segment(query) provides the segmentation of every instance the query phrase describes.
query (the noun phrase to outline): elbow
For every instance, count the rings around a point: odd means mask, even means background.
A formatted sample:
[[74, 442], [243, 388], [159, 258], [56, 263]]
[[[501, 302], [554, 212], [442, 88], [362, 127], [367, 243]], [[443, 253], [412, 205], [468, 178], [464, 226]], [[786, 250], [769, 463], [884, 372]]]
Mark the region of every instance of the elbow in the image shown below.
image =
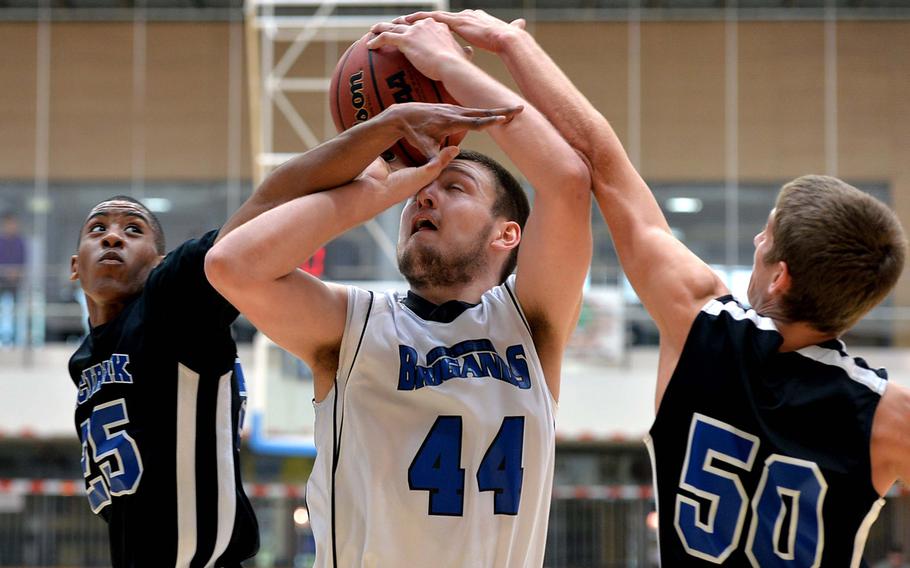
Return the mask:
[[565, 173], [565, 182], [564, 186], [566, 194], [575, 198], [590, 200], [592, 191], [592, 175], [587, 161], [579, 155], [578, 159], [572, 160], [568, 169]]
[[240, 264], [239, 260], [236, 256], [232, 255], [222, 246], [216, 245], [207, 252], [205, 259], [204, 266], [205, 274], [210, 284], [224, 296], [241, 281], [240, 274]]

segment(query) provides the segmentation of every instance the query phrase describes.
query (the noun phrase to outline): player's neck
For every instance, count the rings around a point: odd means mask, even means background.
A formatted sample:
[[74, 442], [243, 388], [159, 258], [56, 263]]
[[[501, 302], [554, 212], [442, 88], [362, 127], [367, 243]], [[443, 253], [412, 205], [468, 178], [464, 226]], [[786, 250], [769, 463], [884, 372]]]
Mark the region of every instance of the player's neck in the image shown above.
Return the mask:
[[437, 305], [441, 305], [449, 301], [456, 300], [472, 304], [478, 304], [483, 294], [497, 285], [493, 280], [483, 279], [476, 279], [470, 283], [442, 286], [411, 286], [411, 291], [424, 299]]
[[86, 295], [86, 305], [89, 316], [89, 323], [92, 328], [108, 323], [117, 317], [123, 310], [129, 300], [112, 302], [97, 302]]
[[775, 324], [784, 340], [779, 350], [781, 352], [795, 351], [811, 345], [816, 345], [838, 337], [838, 334], [826, 333], [821, 332], [804, 322], [783, 322], [775, 319]]

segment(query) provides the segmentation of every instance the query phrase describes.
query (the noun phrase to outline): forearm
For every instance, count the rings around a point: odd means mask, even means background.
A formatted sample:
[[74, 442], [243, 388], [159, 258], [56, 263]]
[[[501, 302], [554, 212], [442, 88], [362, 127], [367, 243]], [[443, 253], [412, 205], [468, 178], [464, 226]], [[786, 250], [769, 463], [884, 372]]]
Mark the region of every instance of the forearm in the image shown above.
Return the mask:
[[547, 193], [552, 188], [565, 188], [573, 182], [584, 191], [588, 190], [589, 184], [586, 167], [580, 158], [540, 112], [514, 92], [494, 79], [467, 60], [453, 59], [441, 67], [443, 82], [448, 90], [460, 103], [472, 106], [501, 106], [524, 105], [524, 110], [509, 123], [488, 129], [490, 134], [537, 191]]
[[402, 127], [401, 122], [393, 112], [387, 111], [342, 133], [330, 140], [288, 161], [277, 168], [266, 178], [249, 199], [224, 225], [219, 235], [219, 240], [230, 232], [266, 211], [294, 199], [348, 183], [364, 171], [372, 161], [401, 137]]
[[511, 27], [497, 44], [497, 51], [524, 95], [544, 114], [569, 144], [585, 156], [591, 169], [593, 191], [618, 246], [623, 246], [629, 233], [628, 225], [633, 218], [642, 227], [654, 227], [669, 233], [669, 226], [653, 194], [631, 163], [619, 139], [607, 120], [572, 83], [528, 32]]
[[617, 166], [628, 161], [622, 145], [608, 121], [573, 84], [534, 39], [531, 35], [524, 31], [512, 28], [499, 44], [497, 51], [522, 93], [550, 122], [569, 143], [586, 157], [601, 179], [609, 182], [612, 174], [622, 172]]
[[456, 153], [456, 148], [446, 148], [424, 166], [399, 170], [382, 180], [365, 175], [345, 185], [329, 190], [299, 197], [261, 214], [228, 234], [210, 250], [206, 260], [206, 272], [213, 284], [222, 292], [230, 288], [245, 287], [257, 281], [271, 282], [291, 274], [321, 246], [342, 233], [370, 219], [394, 204], [412, 195], [428, 183], [435, 179]]
[[248, 283], [259, 280], [272, 281], [286, 276], [307, 260], [323, 245], [336, 237], [368, 220], [406, 196], [370, 191], [373, 181], [360, 179], [337, 188], [297, 198], [265, 212], [234, 230], [212, 248], [208, 262], [216, 265], [221, 280]]
[[305, 153], [290, 160], [275, 170], [265, 181], [259, 190], [264, 200], [283, 202], [308, 194], [338, 187], [351, 181], [367, 168], [370, 163], [402, 137], [402, 124], [392, 108], [387, 110], [368, 121], [363, 122], [343, 132]]

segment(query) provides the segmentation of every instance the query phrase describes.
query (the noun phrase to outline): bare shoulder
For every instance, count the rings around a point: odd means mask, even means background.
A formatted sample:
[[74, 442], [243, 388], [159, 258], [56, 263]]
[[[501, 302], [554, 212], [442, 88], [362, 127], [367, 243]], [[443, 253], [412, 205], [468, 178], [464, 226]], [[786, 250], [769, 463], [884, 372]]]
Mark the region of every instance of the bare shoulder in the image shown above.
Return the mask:
[[874, 417], [872, 433], [872, 456], [873, 483], [880, 494], [884, 494], [897, 479], [910, 483], [910, 438], [907, 434], [910, 430], [910, 388], [890, 382], [881, 398]]

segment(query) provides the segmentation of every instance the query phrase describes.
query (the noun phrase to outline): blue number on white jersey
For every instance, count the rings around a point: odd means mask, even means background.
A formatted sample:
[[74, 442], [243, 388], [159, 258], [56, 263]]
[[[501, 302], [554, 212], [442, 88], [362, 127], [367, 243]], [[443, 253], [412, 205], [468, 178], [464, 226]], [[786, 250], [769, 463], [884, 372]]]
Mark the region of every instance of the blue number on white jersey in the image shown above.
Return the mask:
[[432, 515], [461, 516], [463, 512], [465, 470], [460, 467], [462, 436], [462, 418], [458, 416], [439, 416], [415, 456], [408, 470], [408, 480], [410, 489], [430, 492], [428, 513]]
[[494, 491], [494, 514], [518, 515], [523, 475], [522, 460], [525, 417], [505, 417], [499, 431], [484, 456], [476, 475], [480, 491]]
[[[459, 516], [463, 515], [465, 471], [461, 466], [462, 420], [461, 416], [439, 416], [415, 456], [408, 470], [408, 481], [410, 489], [430, 492], [428, 513], [432, 515]], [[522, 462], [525, 418], [521, 416], [504, 417], [502, 425], [488, 448], [476, 474], [479, 491], [494, 491], [494, 514], [517, 515], [520, 502], [523, 474]]]

